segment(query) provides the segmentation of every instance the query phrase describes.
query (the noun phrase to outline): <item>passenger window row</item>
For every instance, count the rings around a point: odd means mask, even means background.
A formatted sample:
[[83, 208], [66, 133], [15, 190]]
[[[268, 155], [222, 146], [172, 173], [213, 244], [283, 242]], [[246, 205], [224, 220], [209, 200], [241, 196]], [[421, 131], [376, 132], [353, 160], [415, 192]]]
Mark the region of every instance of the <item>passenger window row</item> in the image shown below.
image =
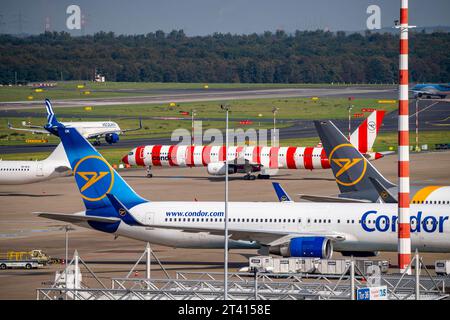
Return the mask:
[[412, 201], [412, 204], [450, 204], [450, 201], [435, 201], [437, 200], [431, 201], [432, 200], [428, 201], [429, 200], [425, 201]]

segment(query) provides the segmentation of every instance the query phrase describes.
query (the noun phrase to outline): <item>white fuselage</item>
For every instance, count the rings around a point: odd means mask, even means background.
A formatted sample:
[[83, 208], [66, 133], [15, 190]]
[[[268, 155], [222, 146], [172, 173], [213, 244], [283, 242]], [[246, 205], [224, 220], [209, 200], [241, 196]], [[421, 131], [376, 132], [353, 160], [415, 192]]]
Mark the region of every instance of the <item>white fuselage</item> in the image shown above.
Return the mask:
[[108, 133], [114, 132], [120, 135], [121, 134], [121, 130], [119, 126], [116, 122], [108, 121], [98, 121], [96, 122], [61, 122], [65, 127], [70, 128], [72, 127], [77, 129], [80, 133], [82, 135], [87, 138]]
[[60, 143], [52, 152], [47, 159], [40, 161], [6, 161], [0, 160], [0, 184], [24, 184], [42, 181], [62, 176], [66, 176], [71, 174], [71, 167], [69, 163], [62, 144]]
[[[397, 251], [397, 204], [373, 204], [301, 203], [261, 203], [229, 203], [229, 222], [230, 234], [234, 231], [254, 230], [259, 232], [300, 233], [304, 232], [311, 233], [341, 233], [345, 235], [345, 241], [333, 243], [336, 251]], [[212, 202], [162, 203], [157, 202], [136, 206], [132, 212], [135, 217], [139, 216], [139, 221], [148, 225], [178, 227], [182, 229], [189, 226], [199, 227], [205, 230], [223, 230], [223, 203]], [[426, 224], [419, 227], [420, 232], [414, 232], [417, 227], [413, 223], [411, 237], [414, 250], [436, 252], [450, 252], [450, 206], [444, 205], [411, 205], [411, 216], [415, 216], [421, 211], [421, 221], [426, 220]], [[202, 217], [194, 217], [188, 212], [199, 212], [206, 215]], [[429, 225], [436, 220], [437, 225]], [[151, 224], [152, 211], [154, 220]]]
[[44, 160], [40, 161], [0, 161], [0, 184], [24, 184], [38, 182], [62, 176], [70, 175], [71, 171], [69, 167], [64, 166], [62, 163], [49, 160]]
[[[256, 235], [253, 239], [250, 232], [274, 234], [281, 237], [285, 234], [308, 234], [327, 235], [334, 234], [343, 236], [346, 240], [333, 242], [334, 251], [396, 251], [398, 243], [397, 232], [397, 205], [393, 204], [316, 203], [230, 202], [229, 207], [229, 233], [238, 232], [247, 232], [248, 236], [240, 240], [239, 245], [230, 247], [258, 247], [255, 243], [245, 241], [256, 241]], [[134, 218], [145, 226], [129, 226], [122, 221], [114, 234], [154, 243], [177, 247], [206, 248], [223, 248], [223, 237], [219, 235], [210, 235], [208, 231], [220, 232], [224, 225], [224, 204], [220, 202], [150, 202], [134, 206], [130, 211]], [[411, 232], [412, 250], [417, 249], [422, 252], [450, 252], [450, 205], [411, 205]], [[193, 230], [203, 230], [199, 233]]]

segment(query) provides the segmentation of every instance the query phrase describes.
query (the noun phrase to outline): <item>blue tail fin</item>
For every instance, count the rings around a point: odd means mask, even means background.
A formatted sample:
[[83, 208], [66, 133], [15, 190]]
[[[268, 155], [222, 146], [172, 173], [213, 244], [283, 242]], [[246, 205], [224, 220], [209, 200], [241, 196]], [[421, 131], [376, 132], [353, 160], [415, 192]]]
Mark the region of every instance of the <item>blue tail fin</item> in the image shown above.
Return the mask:
[[47, 112], [47, 124], [43, 127], [52, 134], [57, 135], [58, 137], [58, 132], [57, 127], [59, 123], [53, 110], [52, 105], [49, 99], [45, 99], [45, 103]]
[[74, 177], [84, 202], [86, 209], [90, 210], [115, 207], [111, 203], [107, 195], [108, 194], [114, 195], [126, 208], [131, 208], [137, 205], [148, 201], [139, 196], [122, 178], [85, 138], [74, 128], [67, 128], [57, 122], [56, 123], [58, 134], [62, 142], [70, 163], [73, 169]]
[[49, 99], [45, 99], [46, 108], [47, 112], [47, 123], [53, 126], [56, 126], [58, 123], [56, 116], [54, 113], [52, 106], [52, 105]]
[[278, 198], [280, 202], [292, 202], [292, 200], [279, 183], [273, 182], [272, 183]]

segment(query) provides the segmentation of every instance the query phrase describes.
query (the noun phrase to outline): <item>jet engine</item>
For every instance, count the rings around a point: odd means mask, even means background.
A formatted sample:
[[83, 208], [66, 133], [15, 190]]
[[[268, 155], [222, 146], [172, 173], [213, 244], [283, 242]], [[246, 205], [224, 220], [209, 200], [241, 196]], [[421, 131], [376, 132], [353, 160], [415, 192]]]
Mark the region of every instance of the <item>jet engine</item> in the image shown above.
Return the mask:
[[[208, 174], [212, 175], [221, 176], [225, 175], [226, 165], [225, 163], [221, 162], [216, 162], [214, 163], [209, 163], [207, 166], [207, 170]], [[228, 172], [229, 174], [233, 174], [236, 173], [234, 165], [229, 165], [228, 168]]]
[[119, 140], [119, 135], [116, 133], [110, 133], [106, 135], [105, 136], [105, 141], [110, 144], [117, 143]]
[[269, 253], [280, 255], [284, 257], [308, 257], [328, 259], [332, 257], [333, 249], [332, 242], [328, 239], [324, 237], [300, 237], [292, 239], [288, 242], [275, 246], [269, 248]]

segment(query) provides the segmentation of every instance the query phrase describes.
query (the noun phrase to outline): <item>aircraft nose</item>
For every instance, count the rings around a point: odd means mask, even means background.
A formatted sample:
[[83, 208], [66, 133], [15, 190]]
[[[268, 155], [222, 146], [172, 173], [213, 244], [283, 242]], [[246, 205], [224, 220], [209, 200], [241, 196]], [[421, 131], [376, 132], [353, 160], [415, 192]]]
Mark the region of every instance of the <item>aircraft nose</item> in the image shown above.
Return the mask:
[[128, 155], [126, 155], [122, 158], [122, 162], [125, 164], [129, 164], [128, 157]]

